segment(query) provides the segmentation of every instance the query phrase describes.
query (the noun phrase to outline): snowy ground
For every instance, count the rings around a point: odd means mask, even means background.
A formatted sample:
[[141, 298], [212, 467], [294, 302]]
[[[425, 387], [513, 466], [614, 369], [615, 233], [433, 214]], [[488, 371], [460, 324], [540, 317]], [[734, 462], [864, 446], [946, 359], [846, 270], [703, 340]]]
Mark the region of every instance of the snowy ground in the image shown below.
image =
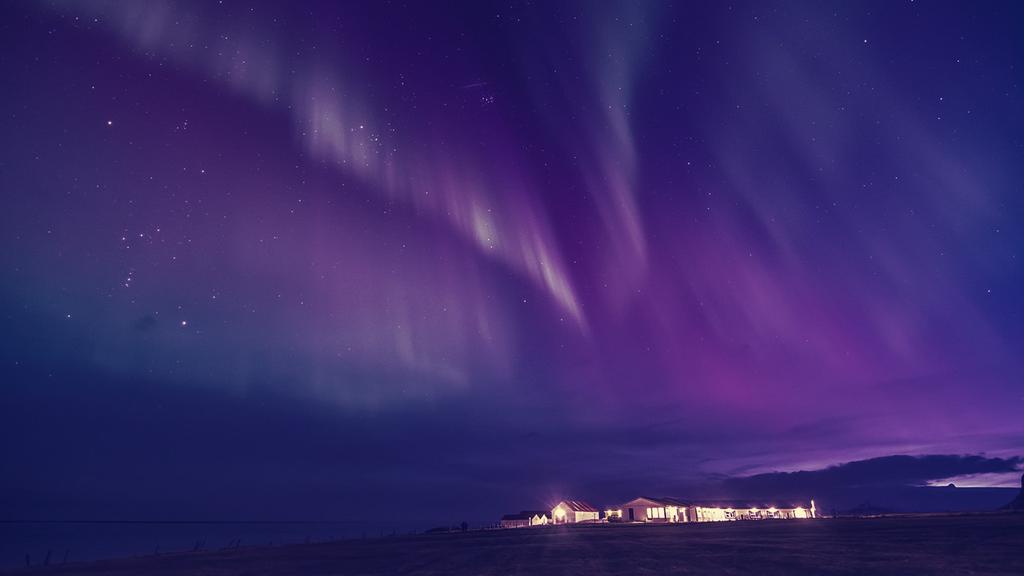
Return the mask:
[[605, 525], [578, 527], [557, 527], [395, 537], [302, 545], [242, 548], [236, 550], [178, 554], [24, 569], [12, 573], [84, 575], [270, 575], [293, 574], [320, 575], [403, 574], [450, 575], [512, 574], [584, 574], [592, 576], [618, 574], [1024, 574], [1024, 514], [978, 515], [674, 525]]

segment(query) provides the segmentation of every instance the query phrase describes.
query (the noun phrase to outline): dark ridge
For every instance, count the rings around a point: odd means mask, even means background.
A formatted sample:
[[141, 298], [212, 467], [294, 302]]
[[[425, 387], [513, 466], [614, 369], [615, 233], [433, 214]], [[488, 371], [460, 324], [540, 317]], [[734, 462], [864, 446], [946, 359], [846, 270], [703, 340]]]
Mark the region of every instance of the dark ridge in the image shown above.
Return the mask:
[[1020, 511], [1024, 511], [1024, 475], [1022, 475], [1021, 482], [1021, 489], [1016, 498], [1011, 502], [1004, 507], [1004, 509], [1009, 510]]

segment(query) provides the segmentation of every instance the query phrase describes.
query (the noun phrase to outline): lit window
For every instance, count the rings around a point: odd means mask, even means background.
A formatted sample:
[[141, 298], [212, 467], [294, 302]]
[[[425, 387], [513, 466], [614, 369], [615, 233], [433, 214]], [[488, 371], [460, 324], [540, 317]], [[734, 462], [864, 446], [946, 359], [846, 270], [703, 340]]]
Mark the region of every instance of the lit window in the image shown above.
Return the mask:
[[662, 519], [666, 518], [666, 513], [665, 508], [661, 507], [655, 508], [646, 508], [646, 515], [648, 519]]

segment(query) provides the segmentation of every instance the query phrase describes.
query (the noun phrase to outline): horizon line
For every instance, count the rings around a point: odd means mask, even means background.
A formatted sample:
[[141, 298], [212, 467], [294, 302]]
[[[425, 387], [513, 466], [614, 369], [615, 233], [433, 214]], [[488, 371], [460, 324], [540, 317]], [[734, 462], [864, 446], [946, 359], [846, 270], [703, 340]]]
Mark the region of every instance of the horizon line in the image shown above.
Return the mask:
[[60, 523], [73, 524], [357, 524], [366, 522], [358, 520], [245, 520], [176, 520], [154, 519], [135, 520], [113, 519], [69, 519], [65, 520], [51, 519], [0, 519], [0, 524], [20, 524], [35, 523], [56, 524]]

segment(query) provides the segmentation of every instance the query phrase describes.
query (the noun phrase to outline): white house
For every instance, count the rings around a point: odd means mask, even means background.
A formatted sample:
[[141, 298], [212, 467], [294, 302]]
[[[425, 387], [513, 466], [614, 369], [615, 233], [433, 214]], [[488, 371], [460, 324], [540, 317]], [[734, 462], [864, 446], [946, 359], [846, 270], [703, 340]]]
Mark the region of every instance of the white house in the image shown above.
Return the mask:
[[567, 500], [563, 500], [553, 507], [551, 513], [551, 522], [555, 524], [562, 524], [595, 521], [599, 520], [600, 513], [595, 507], [583, 501]]
[[530, 515], [530, 526], [546, 525], [551, 522], [550, 512], [545, 510], [540, 511], [523, 511]]
[[617, 510], [612, 510], [607, 513], [608, 519], [615, 518], [625, 522], [657, 522], [664, 523], [687, 522], [688, 518], [686, 512], [687, 506], [684, 502], [671, 498], [662, 498], [640, 497], [621, 505]]

